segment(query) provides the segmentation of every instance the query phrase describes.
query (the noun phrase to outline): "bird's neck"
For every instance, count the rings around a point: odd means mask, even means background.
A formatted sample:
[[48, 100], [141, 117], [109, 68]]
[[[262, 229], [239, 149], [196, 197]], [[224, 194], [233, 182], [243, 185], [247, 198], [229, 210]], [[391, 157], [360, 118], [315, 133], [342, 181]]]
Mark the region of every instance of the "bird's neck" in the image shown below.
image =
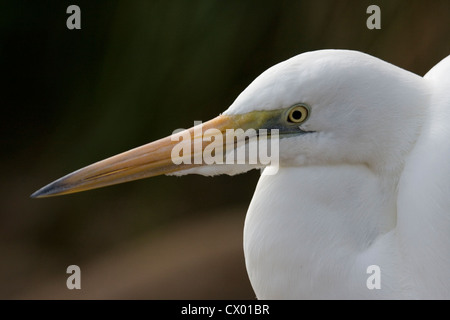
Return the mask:
[[[360, 287], [362, 292], [367, 292], [366, 282], [367, 276], [365, 262], [357, 268], [356, 260], [382, 236], [394, 228], [396, 223], [396, 177], [379, 177], [365, 166], [338, 166], [326, 167], [280, 168], [278, 175], [261, 177], [247, 215], [244, 233], [244, 247], [248, 272], [256, 291], [261, 290], [262, 299], [269, 286], [259, 288], [259, 284], [274, 276], [278, 279], [270, 285], [284, 289], [275, 298], [281, 298], [285, 296], [310, 297], [312, 292], [322, 298], [327, 296], [329, 288], [324, 285], [347, 287], [348, 281], [357, 282], [354, 286]], [[290, 279], [284, 275], [296, 278], [295, 283]], [[271, 294], [278, 291], [272, 287]], [[330, 290], [336, 293], [340, 290]]]

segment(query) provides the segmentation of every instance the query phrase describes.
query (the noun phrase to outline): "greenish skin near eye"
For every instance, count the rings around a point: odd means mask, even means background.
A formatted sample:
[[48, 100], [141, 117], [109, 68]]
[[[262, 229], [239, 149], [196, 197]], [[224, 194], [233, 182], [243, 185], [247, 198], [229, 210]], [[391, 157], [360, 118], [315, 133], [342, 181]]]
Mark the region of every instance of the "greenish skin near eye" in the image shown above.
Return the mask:
[[253, 111], [248, 113], [235, 116], [235, 127], [242, 128], [244, 131], [250, 128], [253, 129], [265, 129], [269, 130], [276, 129], [279, 131], [280, 136], [289, 136], [293, 134], [305, 134], [314, 131], [303, 131], [299, 126], [309, 118], [310, 114], [310, 108], [306, 104], [300, 103], [287, 108], [271, 110]]
[[280, 109], [269, 112], [274, 113], [273, 115], [268, 117], [268, 118], [262, 127], [269, 129], [278, 129], [280, 134], [280, 135], [301, 134], [307, 133], [299, 128], [299, 125], [305, 122], [308, 118], [310, 114], [310, 110], [308, 106], [304, 104], [297, 104], [288, 108]]

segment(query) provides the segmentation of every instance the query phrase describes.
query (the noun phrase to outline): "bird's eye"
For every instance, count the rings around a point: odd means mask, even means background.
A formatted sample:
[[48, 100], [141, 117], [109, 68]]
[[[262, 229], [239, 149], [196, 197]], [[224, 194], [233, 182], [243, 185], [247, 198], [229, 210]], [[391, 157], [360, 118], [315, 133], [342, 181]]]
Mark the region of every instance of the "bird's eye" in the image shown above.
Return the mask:
[[309, 113], [309, 111], [307, 107], [303, 105], [297, 105], [292, 107], [289, 111], [287, 121], [291, 123], [300, 123], [304, 122], [307, 118]]

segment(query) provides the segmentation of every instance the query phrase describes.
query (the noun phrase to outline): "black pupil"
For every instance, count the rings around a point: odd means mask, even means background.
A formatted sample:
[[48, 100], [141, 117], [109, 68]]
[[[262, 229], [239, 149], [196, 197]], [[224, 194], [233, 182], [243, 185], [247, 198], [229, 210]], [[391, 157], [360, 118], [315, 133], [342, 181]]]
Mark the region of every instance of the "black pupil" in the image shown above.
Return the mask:
[[293, 111], [292, 116], [292, 118], [296, 120], [300, 120], [302, 117], [302, 112], [298, 110], [294, 110], [296, 111]]

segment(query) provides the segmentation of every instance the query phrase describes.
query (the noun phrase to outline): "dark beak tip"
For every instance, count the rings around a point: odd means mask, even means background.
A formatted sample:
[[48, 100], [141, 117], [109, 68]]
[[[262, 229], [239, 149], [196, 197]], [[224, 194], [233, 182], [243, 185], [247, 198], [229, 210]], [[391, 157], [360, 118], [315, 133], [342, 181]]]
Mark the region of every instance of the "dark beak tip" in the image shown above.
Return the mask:
[[56, 195], [60, 190], [58, 181], [56, 181], [54, 182], [49, 184], [36, 191], [30, 195], [30, 198], [41, 198], [48, 197], [54, 195]]
[[45, 193], [43, 189], [45, 188], [41, 188], [30, 195], [30, 198], [40, 198], [44, 197], [46, 193]]
[[35, 192], [30, 195], [30, 198], [39, 198], [41, 193], [39, 189], [38, 191]]

